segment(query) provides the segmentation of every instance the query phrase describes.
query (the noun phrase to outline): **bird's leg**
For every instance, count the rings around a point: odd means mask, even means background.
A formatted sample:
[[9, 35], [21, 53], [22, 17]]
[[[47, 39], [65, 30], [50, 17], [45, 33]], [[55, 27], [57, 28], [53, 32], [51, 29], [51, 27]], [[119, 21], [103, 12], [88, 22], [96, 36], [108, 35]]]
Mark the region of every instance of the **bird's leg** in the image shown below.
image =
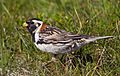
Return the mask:
[[48, 65], [53, 62], [56, 62], [58, 60], [56, 58], [57, 54], [52, 54], [52, 57], [50, 61], [46, 61], [48, 62], [42, 64], [42, 66], [44, 66]]
[[52, 58], [51, 61], [56, 62], [57, 61], [56, 56], [57, 58], [57, 54], [52, 54]]

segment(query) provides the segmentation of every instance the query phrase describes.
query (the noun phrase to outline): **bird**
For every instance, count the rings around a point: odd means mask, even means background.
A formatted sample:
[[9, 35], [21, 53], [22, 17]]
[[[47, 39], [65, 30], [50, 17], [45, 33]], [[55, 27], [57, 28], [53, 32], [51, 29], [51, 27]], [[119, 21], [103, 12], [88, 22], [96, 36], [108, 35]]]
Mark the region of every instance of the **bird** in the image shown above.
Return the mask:
[[76, 50], [77, 50], [83, 46], [90, 43], [100, 39], [105, 39], [114, 37], [112, 36], [102, 36], [96, 37], [98, 36], [92, 36], [81, 34], [74, 34], [70, 32], [64, 31], [66, 30], [61, 30], [61, 29], [54, 26], [54, 27], [45, 23], [41, 20], [38, 18], [31, 18], [29, 19], [25, 22], [23, 23], [23, 27], [26, 27], [30, 34], [31, 34], [32, 38], [32, 40], [37, 48], [42, 51], [44, 52], [48, 52], [54, 54], [52, 55], [64, 54], [68, 53], [73, 52]]

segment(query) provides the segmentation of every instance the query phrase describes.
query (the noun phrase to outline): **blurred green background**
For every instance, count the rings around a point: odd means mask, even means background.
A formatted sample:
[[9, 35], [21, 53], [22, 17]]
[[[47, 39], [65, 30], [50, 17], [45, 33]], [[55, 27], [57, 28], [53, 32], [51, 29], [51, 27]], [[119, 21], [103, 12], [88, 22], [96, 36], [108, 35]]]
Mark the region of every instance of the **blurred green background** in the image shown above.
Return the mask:
[[[0, 75], [3, 76], [11, 75], [12, 76], [65, 76], [119, 76], [120, 74], [120, 1], [118, 0], [0, 0]], [[71, 32], [79, 34], [85, 34], [97, 36], [101, 36], [110, 35], [115, 37], [113, 39], [103, 40], [99, 40], [97, 43], [88, 45], [80, 49], [81, 55], [83, 55], [90, 54], [93, 59], [93, 63], [87, 62], [85, 63], [87, 64], [82, 66], [81, 58], [76, 64], [77, 65], [81, 64], [81, 66], [71, 66], [67, 65], [63, 67], [62, 66], [63, 62], [59, 61], [48, 66], [44, 67], [41, 66], [42, 63], [47, 61], [51, 59], [51, 55], [47, 53], [42, 52], [37, 49], [32, 42], [30, 34], [28, 33], [26, 29], [21, 26], [23, 22], [30, 18], [38, 18], [42, 20], [46, 23], [52, 25], [50, 26], [55, 26], [65, 30]]]

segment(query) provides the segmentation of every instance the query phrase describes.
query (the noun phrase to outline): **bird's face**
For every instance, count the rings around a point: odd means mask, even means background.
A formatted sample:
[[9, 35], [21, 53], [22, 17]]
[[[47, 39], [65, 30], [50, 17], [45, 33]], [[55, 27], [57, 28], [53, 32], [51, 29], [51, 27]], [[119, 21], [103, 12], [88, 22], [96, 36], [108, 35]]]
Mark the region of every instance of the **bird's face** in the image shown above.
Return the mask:
[[27, 28], [30, 33], [32, 34], [39, 28], [37, 27], [41, 28], [38, 30], [41, 31], [47, 27], [47, 25], [43, 23], [43, 22], [36, 18], [34, 18], [27, 20], [24, 24], [23, 22], [23, 26]]

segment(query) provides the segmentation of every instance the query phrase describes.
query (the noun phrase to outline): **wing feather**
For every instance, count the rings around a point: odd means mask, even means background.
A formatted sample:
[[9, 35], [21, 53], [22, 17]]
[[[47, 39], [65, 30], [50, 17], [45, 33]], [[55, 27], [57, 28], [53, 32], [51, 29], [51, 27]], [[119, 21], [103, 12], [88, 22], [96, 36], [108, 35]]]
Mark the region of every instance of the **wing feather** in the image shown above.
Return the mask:
[[[101, 38], [96, 37], [87, 35], [77, 35], [69, 33], [63, 30], [61, 30], [57, 28], [53, 27], [48, 27], [50, 28], [47, 28], [41, 32], [40, 33], [40, 38], [42, 38], [38, 41], [41, 43], [47, 43], [45, 44], [54, 43], [52, 44], [60, 43], [67, 44], [65, 43], [70, 43], [72, 41], [81, 41], [86, 43], [88, 41], [93, 42], [89, 40], [94, 40], [94, 41], [99, 39], [103, 39], [104, 37], [101, 37], [103, 38], [99, 37]], [[107, 37], [105, 37], [105, 38], [109, 38]]]

